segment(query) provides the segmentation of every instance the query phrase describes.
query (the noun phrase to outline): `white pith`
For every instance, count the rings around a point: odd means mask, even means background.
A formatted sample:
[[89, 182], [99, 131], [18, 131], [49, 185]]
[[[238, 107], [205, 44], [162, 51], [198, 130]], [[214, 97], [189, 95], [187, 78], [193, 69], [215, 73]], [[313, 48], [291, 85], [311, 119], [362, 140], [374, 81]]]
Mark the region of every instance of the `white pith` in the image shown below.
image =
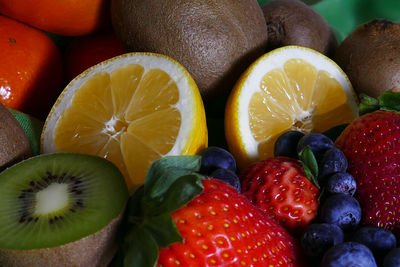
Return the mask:
[[69, 196], [68, 191], [68, 185], [63, 183], [52, 183], [47, 187], [36, 193], [35, 204], [35, 214], [40, 215], [44, 215], [53, 213], [63, 209], [68, 205]]

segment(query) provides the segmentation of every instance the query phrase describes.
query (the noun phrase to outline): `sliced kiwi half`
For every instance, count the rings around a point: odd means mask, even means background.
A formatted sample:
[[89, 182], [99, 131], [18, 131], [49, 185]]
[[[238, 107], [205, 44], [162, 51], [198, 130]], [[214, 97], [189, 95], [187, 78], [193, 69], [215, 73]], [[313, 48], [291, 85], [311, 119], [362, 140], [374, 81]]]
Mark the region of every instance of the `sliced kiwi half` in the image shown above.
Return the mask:
[[[122, 174], [111, 162], [99, 157], [73, 153], [56, 153], [36, 156], [16, 164], [0, 173], [0, 245], [1, 255], [6, 250], [35, 250], [60, 246], [82, 239], [100, 231], [122, 214], [129, 195]], [[97, 248], [102, 244], [96, 244]]]

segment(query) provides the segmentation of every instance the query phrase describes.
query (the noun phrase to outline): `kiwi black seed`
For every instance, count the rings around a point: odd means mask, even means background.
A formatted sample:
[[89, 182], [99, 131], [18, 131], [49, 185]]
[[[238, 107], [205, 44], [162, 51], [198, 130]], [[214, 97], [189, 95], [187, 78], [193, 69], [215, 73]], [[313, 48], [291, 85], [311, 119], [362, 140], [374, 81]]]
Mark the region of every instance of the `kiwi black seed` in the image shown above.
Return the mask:
[[[22, 223], [36, 222], [39, 220], [39, 216], [33, 216], [32, 213], [35, 207], [35, 198], [36, 194], [42, 190], [47, 188], [53, 183], [64, 184], [68, 184], [68, 192], [73, 203], [69, 209], [70, 212], [76, 212], [76, 209], [83, 208], [84, 198], [84, 194], [85, 190], [83, 187], [83, 177], [80, 177], [63, 173], [60, 175], [54, 175], [47, 171], [46, 174], [41, 181], [30, 181], [27, 188], [21, 190], [21, 193], [18, 198], [22, 201], [18, 211], [20, 214], [20, 218], [19, 222]], [[49, 224], [53, 224], [58, 220], [62, 220], [64, 219], [63, 215], [52, 214], [54, 215], [47, 217]]]
[[268, 29], [268, 50], [269, 50], [288, 45], [297, 45], [311, 48], [330, 57], [332, 57], [338, 44], [333, 30], [323, 16], [306, 4], [299, 0], [273, 0], [266, 3], [261, 7], [265, 18]]
[[[56, 153], [36, 156], [16, 164], [0, 173], [0, 266], [40, 266], [45, 262], [57, 262], [64, 266], [98, 266], [100, 259], [104, 265], [111, 260], [112, 254], [105, 260], [103, 254], [109, 253], [116, 244], [95, 244], [91, 246], [89, 240], [93, 236], [98, 236], [94, 239], [99, 242], [99, 234], [111, 224], [115, 228], [119, 225], [115, 222], [122, 214], [129, 195], [124, 179], [118, 168], [108, 161], [99, 157], [73, 153]], [[100, 238], [104, 243], [116, 243], [116, 230], [108, 228], [104, 236]], [[61, 255], [65, 253], [79, 255], [79, 251], [84, 251], [84, 255], [79, 256]], [[89, 253], [86, 248], [92, 246], [93, 250]], [[69, 249], [64, 250], [59, 248], [68, 245]], [[83, 239], [86, 247], [82, 248], [81, 240]], [[61, 264], [60, 258], [68, 261]], [[52, 254], [52, 249], [57, 252]], [[74, 256], [76, 261], [71, 261]]]

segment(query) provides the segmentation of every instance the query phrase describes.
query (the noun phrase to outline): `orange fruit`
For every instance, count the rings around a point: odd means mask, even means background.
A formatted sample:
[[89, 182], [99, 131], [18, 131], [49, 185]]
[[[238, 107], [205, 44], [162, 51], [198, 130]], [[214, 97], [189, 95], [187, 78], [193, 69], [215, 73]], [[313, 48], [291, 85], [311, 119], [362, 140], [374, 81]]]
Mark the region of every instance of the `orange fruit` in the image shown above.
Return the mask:
[[238, 163], [239, 168], [243, 169], [251, 163], [260, 160], [266, 159], [273, 156], [273, 149], [276, 139], [283, 133], [290, 130], [297, 130], [304, 133], [323, 132], [337, 125], [351, 122], [358, 114], [358, 100], [349, 80], [343, 71], [331, 60], [317, 51], [308, 48], [297, 46], [286, 46], [272, 51], [259, 58], [244, 72], [237, 82], [228, 99], [225, 112], [225, 132], [228, 146]]
[[70, 36], [75, 36], [88, 34], [93, 32], [108, 24], [111, 25], [109, 16], [110, 0], [65, 0], [61, 1], [53, 0], [0, 0], [0, 13], [26, 23], [40, 29], [56, 34]]
[[89, 35], [81, 36], [73, 38], [66, 48], [65, 59], [65, 71], [68, 82], [88, 68], [107, 59], [120, 55], [126, 52], [122, 44], [112, 30], [93, 33]]
[[199, 90], [190, 74], [183, 66], [173, 59], [164, 55], [152, 53], [128, 53], [106, 60], [86, 70], [71, 81], [60, 95], [47, 118], [41, 136], [41, 153], [64, 152], [73, 152], [101, 156], [114, 163], [124, 175], [127, 185], [131, 192], [144, 182], [148, 167], [157, 159], [169, 155], [194, 155], [207, 147], [208, 138], [204, 107]]
[[0, 100], [5, 106], [34, 116], [38, 118], [44, 119], [62, 90], [63, 84], [63, 74], [62, 59], [59, 51], [56, 45], [48, 35], [41, 31], [18, 21], [0, 15]]

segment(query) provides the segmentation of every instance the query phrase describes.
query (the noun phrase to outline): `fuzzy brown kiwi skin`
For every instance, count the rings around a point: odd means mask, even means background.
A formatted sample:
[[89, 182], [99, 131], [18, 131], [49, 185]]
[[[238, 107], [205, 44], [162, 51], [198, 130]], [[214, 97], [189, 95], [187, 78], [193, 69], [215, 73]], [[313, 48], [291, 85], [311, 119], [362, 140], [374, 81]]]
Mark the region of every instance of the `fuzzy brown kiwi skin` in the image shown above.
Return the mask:
[[23, 129], [19, 123], [5, 106], [0, 103], [0, 171], [18, 162], [31, 156], [31, 149], [28, 138]]
[[0, 266], [5, 267], [69, 267], [73, 266], [96, 267], [107, 267], [114, 256], [118, 248], [117, 239], [117, 231], [123, 216], [122, 212], [118, 217], [114, 219], [105, 227], [101, 230], [91, 235], [65, 245], [56, 247], [31, 250], [8, 250], [0, 249]]
[[377, 97], [387, 90], [400, 89], [400, 23], [394, 23], [388, 20], [382, 19], [374, 19], [357, 27], [353, 32], [349, 34], [339, 46], [334, 59], [348, 76], [357, 94], [364, 93], [373, 97]]
[[306, 4], [298, 0], [273, 0], [261, 6], [265, 18], [268, 29], [268, 50], [269, 50], [288, 45], [297, 45], [311, 48], [332, 58], [338, 43], [334, 33], [332, 29], [325, 19], [316, 11]]
[[170, 56], [182, 64], [193, 77], [200, 90], [203, 100], [215, 99], [227, 95], [240, 75], [251, 63], [265, 52], [267, 41], [267, 31], [265, 21], [260, 6], [256, 0], [215, 1], [203, 0], [112, 0], [111, 5], [112, 22], [116, 34], [128, 51], [143, 51], [160, 53]]

